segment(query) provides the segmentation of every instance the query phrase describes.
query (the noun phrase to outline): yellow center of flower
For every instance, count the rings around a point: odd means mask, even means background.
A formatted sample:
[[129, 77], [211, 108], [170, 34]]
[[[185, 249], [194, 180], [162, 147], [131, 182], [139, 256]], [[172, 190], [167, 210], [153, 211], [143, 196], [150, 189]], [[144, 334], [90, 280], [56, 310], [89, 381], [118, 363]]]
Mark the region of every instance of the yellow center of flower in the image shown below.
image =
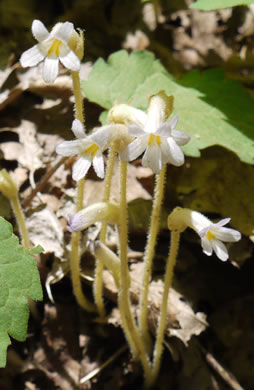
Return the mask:
[[49, 50], [48, 51], [48, 55], [52, 55], [50, 54], [55, 53], [56, 56], [59, 57], [60, 51], [60, 47], [62, 43], [60, 40], [56, 39], [55, 39], [52, 44]]
[[92, 157], [94, 157], [96, 153], [99, 149], [99, 147], [95, 144], [90, 145], [86, 150], [85, 148], [84, 153], [90, 153]]
[[150, 134], [148, 142], [149, 147], [152, 143], [157, 143], [159, 147], [161, 143], [161, 141], [160, 136], [157, 136], [153, 134]]
[[208, 231], [206, 235], [206, 238], [209, 240], [216, 239], [215, 233], [214, 235], [212, 232]]

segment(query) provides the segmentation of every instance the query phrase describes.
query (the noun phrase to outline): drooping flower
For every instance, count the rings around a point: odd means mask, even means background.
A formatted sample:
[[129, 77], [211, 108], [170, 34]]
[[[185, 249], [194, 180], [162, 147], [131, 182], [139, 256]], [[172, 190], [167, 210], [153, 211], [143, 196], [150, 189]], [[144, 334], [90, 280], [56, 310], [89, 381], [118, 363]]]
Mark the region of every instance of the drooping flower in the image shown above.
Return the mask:
[[220, 260], [225, 261], [228, 259], [228, 252], [226, 247], [222, 241], [227, 242], [235, 242], [241, 240], [241, 234], [236, 230], [229, 228], [223, 227], [232, 219], [227, 218], [215, 223], [211, 223], [207, 226], [200, 230], [198, 233], [201, 238], [201, 243], [203, 251], [206, 255], [211, 256], [213, 251], [215, 252], [217, 256]]
[[68, 69], [75, 71], [79, 71], [80, 67], [80, 60], [78, 57], [70, 47], [69, 42], [74, 35], [77, 34], [72, 23], [68, 22], [56, 24], [50, 33], [48, 31], [42, 22], [38, 20], [34, 20], [32, 24], [32, 33], [34, 37], [39, 43], [26, 51], [21, 55], [20, 62], [23, 67], [30, 67], [35, 66], [44, 60], [43, 73], [43, 78], [46, 83], [53, 83], [58, 75], [59, 67], [59, 61]]
[[104, 165], [103, 152], [107, 146], [107, 142], [110, 136], [110, 132], [108, 130], [106, 126], [100, 129], [92, 134], [88, 136], [85, 133], [82, 123], [77, 119], [74, 119], [72, 126], [72, 130], [77, 139], [72, 141], [66, 141], [56, 146], [56, 152], [61, 155], [65, 156], [80, 155], [79, 159], [75, 163], [73, 167], [73, 171], [72, 176], [74, 180], [78, 181], [85, 177], [86, 173], [92, 164], [98, 177], [104, 178]]
[[173, 100], [163, 92], [160, 93], [151, 97], [146, 119], [144, 122], [144, 115], [139, 117], [139, 122], [143, 122], [143, 126], [134, 123], [129, 125], [129, 134], [135, 138], [121, 154], [122, 161], [131, 161], [135, 159], [145, 151], [142, 161], [142, 165], [145, 167], [150, 167], [154, 173], [159, 173], [163, 165], [167, 163], [177, 166], [183, 165], [184, 161], [184, 154], [180, 147], [190, 141], [190, 137], [182, 131], [176, 130], [176, 126], [178, 121], [178, 117], [176, 114], [171, 121], [167, 122], [166, 120], [171, 113]]
[[207, 217], [200, 213], [186, 208], [176, 207], [170, 215], [168, 219], [168, 225], [171, 230], [177, 230], [181, 232], [185, 230], [188, 226], [189, 227], [196, 231], [199, 235], [201, 239], [201, 244], [203, 251], [206, 255], [211, 256], [214, 251], [218, 258], [223, 261], [226, 261], [229, 257], [227, 248], [222, 242], [238, 242], [241, 238], [241, 233], [234, 229], [223, 227], [230, 222], [230, 218], [223, 219], [216, 223], [211, 222]]
[[99, 202], [91, 205], [81, 210], [73, 216], [69, 216], [68, 221], [68, 229], [73, 232], [77, 232], [85, 229], [96, 222], [101, 222], [105, 221], [112, 224], [119, 224], [119, 206], [115, 204], [107, 202]]

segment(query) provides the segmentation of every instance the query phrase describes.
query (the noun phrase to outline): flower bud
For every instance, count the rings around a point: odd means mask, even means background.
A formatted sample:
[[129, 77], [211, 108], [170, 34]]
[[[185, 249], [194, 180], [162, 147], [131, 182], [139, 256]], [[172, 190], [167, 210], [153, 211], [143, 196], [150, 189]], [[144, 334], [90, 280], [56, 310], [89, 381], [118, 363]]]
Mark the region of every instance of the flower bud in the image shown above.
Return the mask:
[[104, 202], [98, 202], [87, 207], [76, 213], [73, 217], [69, 217], [69, 222], [68, 226], [69, 230], [73, 232], [77, 232], [85, 229], [96, 222], [106, 222], [112, 224], [119, 224], [119, 206], [115, 204]]
[[135, 108], [128, 104], [115, 104], [110, 110], [108, 114], [108, 118], [111, 123], [116, 123], [123, 124], [127, 125], [131, 123], [135, 123], [137, 125], [142, 127], [145, 124], [147, 116], [145, 112], [136, 108]]
[[18, 192], [17, 186], [9, 174], [5, 169], [2, 169], [0, 172], [0, 190], [4, 195], [6, 197], [11, 200], [17, 196]]
[[77, 56], [80, 60], [80, 62], [83, 58], [84, 54], [84, 34], [83, 30], [79, 29], [78, 28], [79, 33], [78, 33], [74, 30], [70, 39], [68, 42], [68, 44], [71, 49]]

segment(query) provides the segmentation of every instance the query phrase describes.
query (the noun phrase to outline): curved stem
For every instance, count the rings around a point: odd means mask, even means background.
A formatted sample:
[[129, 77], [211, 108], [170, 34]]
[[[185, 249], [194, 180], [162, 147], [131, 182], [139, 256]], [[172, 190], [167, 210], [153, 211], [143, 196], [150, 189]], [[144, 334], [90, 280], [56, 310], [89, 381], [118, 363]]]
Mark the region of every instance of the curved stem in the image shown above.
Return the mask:
[[[94, 299], [97, 306], [97, 309], [100, 316], [103, 317], [105, 316], [105, 310], [103, 298], [103, 268], [104, 270], [103, 262], [99, 260], [96, 261], [95, 278], [93, 286]], [[109, 151], [108, 157], [107, 168], [105, 178], [103, 202], [109, 202], [111, 190], [111, 185], [113, 173], [114, 163], [115, 163], [116, 153], [114, 145], [112, 145]], [[107, 222], [103, 222], [101, 227], [100, 236], [100, 240], [103, 244], [106, 242]]]
[[148, 292], [152, 269], [152, 262], [154, 254], [157, 237], [159, 229], [160, 213], [163, 199], [164, 191], [164, 187], [166, 171], [166, 165], [164, 165], [158, 176], [156, 174], [156, 185], [154, 191], [153, 205], [150, 226], [144, 257], [144, 271], [141, 294], [139, 310], [139, 316], [138, 320], [139, 324], [139, 328], [144, 341], [144, 344], [149, 352], [151, 351], [151, 340], [148, 327]]
[[165, 275], [164, 282], [164, 288], [163, 295], [162, 299], [161, 312], [157, 329], [153, 360], [152, 377], [152, 383], [154, 383], [156, 379], [159, 372], [161, 359], [163, 348], [163, 343], [167, 317], [168, 300], [169, 290], [172, 283], [173, 273], [175, 265], [178, 252], [180, 237], [180, 231], [172, 231], [171, 233], [170, 252], [168, 258]]
[[[87, 300], [83, 293], [82, 289], [82, 285], [80, 277], [80, 242], [81, 232], [76, 232], [72, 234], [71, 247], [72, 245], [71, 254], [71, 273], [72, 283], [74, 294], [80, 306], [86, 310], [90, 312], [95, 312], [96, 310], [95, 306]], [[83, 124], [84, 122], [83, 103], [83, 99], [80, 86], [80, 81], [79, 72], [72, 72], [73, 88], [75, 99], [75, 110], [76, 118], [80, 120]], [[81, 179], [78, 183], [77, 188], [76, 211], [80, 211], [83, 207], [84, 189], [85, 179]]]
[[[80, 306], [86, 310], [90, 312], [96, 312], [96, 306], [90, 303], [84, 295], [82, 289], [82, 285], [80, 275], [80, 242], [81, 232], [76, 232], [72, 234], [71, 247], [72, 245], [71, 258], [71, 273], [72, 283], [74, 294]], [[83, 208], [83, 204], [84, 190], [85, 179], [81, 179], [78, 183], [77, 191], [76, 208], [77, 213]]]
[[128, 265], [127, 248], [128, 250], [128, 234], [127, 227], [128, 223], [127, 208], [126, 193], [127, 171], [127, 163], [120, 161], [120, 221], [119, 230], [120, 252], [120, 288], [118, 300], [119, 302], [119, 308], [121, 316], [123, 329], [130, 347], [135, 358], [140, 360], [143, 367], [146, 384], [149, 388], [150, 380], [151, 369], [147, 354], [131, 311], [129, 292], [130, 281]]

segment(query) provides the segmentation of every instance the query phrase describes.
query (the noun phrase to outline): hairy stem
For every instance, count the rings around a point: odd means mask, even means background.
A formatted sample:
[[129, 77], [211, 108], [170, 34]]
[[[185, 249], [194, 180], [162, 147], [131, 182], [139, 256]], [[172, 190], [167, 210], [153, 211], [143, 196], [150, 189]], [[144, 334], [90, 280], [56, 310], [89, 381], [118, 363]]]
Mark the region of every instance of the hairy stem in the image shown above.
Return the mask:
[[[82, 290], [82, 285], [80, 275], [80, 242], [81, 232], [76, 232], [72, 233], [71, 248], [71, 273], [72, 283], [74, 294], [80, 306], [86, 310], [90, 312], [96, 311], [95, 305], [89, 302], [85, 296]], [[75, 99], [75, 110], [76, 118], [80, 120], [84, 125], [83, 100], [80, 85], [80, 81], [79, 72], [72, 72], [73, 88]], [[80, 211], [83, 207], [84, 189], [85, 179], [81, 179], [78, 183], [77, 188], [76, 211]]]
[[150, 380], [151, 368], [142, 339], [140, 335], [131, 311], [130, 299], [129, 295], [130, 279], [128, 265], [127, 248], [128, 250], [128, 232], [127, 228], [128, 224], [126, 192], [127, 172], [127, 163], [120, 161], [120, 220], [119, 229], [120, 251], [120, 285], [119, 298], [118, 298], [122, 324], [127, 340], [135, 358], [141, 361], [144, 371], [145, 380], [148, 388], [150, 384]]
[[83, 109], [83, 97], [81, 91], [80, 83], [80, 79], [79, 72], [71, 72], [72, 76], [73, 85], [73, 89], [75, 100], [75, 115], [76, 119], [80, 120], [84, 125], [85, 122], [85, 117]]
[[148, 327], [148, 297], [149, 285], [151, 276], [152, 268], [152, 262], [155, 250], [159, 226], [161, 207], [163, 199], [165, 178], [166, 172], [166, 164], [162, 168], [162, 169], [158, 175], [156, 175], [156, 184], [154, 192], [152, 213], [151, 217], [150, 228], [146, 245], [144, 257], [144, 270], [141, 294], [139, 310], [139, 316], [138, 320], [139, 324], [139, 328], [148, 352], [151, 352], [152, 345]]
[[157, 329], [156, 336], [153, 358], [152, 379], [152, 383], [154, 383], [157, 377], [159, 372], [161, 359], [163, 348], [163, 344], [165, 329], [167, 321], [167, 317], [168, 299], [169, 292], [172, 282], [174, 269], [178, 252], [180, 237], [180, 232], [176, 231], [172, 231], [171, 234], [170, 250], [168, 258], [167, 263], [164, 281], [164, 288], [162, 300], [161, 311]]
[[[103, 299], [103, 271], [104, 267], [102, 262], [97, 259], [96, 263], [95, 278], [93, 287], [94, 297], [98, 312], [101, 317], [105, 317], [105, 309]], [[114, 145], [112, 145], [109, 152], [108, 157], [107, 168], [105, 178], [104, 190], [104, 194], [103, 201], [105, 202], [109, 202], [111, 190], [111, 185], [112, 181], [113, 171], [116, 155], [116, 151], [115, 150]], [[102, 223], [100, 235], [100, 240], [102, 243], [106, 243], [107, 223], [106, 221]]]

